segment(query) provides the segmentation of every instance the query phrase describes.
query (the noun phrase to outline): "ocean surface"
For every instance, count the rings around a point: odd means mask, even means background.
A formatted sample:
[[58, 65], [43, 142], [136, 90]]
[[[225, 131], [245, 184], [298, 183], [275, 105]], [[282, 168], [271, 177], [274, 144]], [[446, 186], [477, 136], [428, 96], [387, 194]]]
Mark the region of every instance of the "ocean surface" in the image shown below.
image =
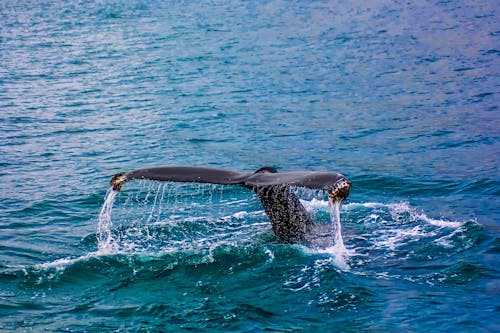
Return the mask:
[[[264, 331], [359, 332], [500, 332], [500, 65], [499, 3], [495, 1], [235, 1], [61, 1], [0, 1], [0, 332], [153, 332], [204, 331], [253, 332]], [[351, 195], [340, 209], [341, 235], [334, 246], [312, 248], [277, 243], [258, 197], [240, 187], [131, 181], [118, 194], [108, 191], [110, 177], [119, 172], [161, 165], [193, 165], [251, 171], [270, 165], [282, 171], [321, 170], [340, 172], [352, 181]], [[334, 223], [325, 195], [300, 189], [302, 202], [320, 224]]]

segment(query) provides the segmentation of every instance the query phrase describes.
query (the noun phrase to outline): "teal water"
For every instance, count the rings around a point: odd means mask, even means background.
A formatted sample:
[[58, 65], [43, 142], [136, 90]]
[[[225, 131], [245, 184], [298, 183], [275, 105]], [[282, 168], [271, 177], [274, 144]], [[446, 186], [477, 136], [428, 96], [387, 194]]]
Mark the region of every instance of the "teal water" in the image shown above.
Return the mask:
[[[0, 300], [0, 332], [81, 332], [248, 331], [499, 332], [500, 175], [499, 68], [499, 4], [493, 1], [442, 1], [357, 3], [346, 1], [213, 1], [200, 3], [167, 1], [2, 1], [0, 5]], [[282, 170], [329, 170], [344, 173], [353, 183], [349, 199], [340, 210], [345, 253], [332, 248], [311, 248], [276, 243], [260, 202], [251, 192], [240, 188], [131, 182], [117, 195], [108, 220], [99, 219], [112, 174], [155, 165], [196, 165], [251, 171], [268, 164]], [[329, 208], [321, 195], [304, 193], [304, 203], [320, 223], [330, 224]]]

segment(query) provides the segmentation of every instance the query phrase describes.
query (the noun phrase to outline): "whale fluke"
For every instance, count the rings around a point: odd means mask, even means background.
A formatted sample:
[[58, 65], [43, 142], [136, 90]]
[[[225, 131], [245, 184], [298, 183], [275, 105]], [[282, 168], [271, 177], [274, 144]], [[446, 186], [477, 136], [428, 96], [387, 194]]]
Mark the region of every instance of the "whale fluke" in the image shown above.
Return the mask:
[[311, 230], [314, 224], [310, 215], [293, 192], [292, 186], [323, 190], [327, 192], [331, 201], [344, 201], [349, 195], [351, 183], [345, 176], [334, 172], [304, 171], [278, 172], [273, 167], [263, 167], [254, 172], [242, 172], [215, 168], [167, 166], [140, 169], [129, 172], [123, 172], [114, 176], [110, 183], [115, 191], [120, 191], [124, 183], [133, 179], [146, 179], [160, 181], [208, 183], [226, 185], [239, 185], [253, 190], [260, 199], [271, 222], [274, 233], [279, 241], [287, 243], [307, 243], [307, 235]]

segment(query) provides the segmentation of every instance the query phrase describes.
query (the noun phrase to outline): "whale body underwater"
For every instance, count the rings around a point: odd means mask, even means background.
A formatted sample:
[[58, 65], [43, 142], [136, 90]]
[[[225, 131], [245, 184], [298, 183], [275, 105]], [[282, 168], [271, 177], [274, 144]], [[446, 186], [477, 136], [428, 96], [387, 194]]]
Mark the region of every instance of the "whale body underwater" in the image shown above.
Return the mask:
[[222, 169], [205, 167], [165, 166], [140, 169], [128, 172], [124, 172], [117, 174], [111, 179], [110, 183], [114, 191], [120, 191], [125, 182], [135, 179], [143, 179], [167, 182], [187, 182], [242, 186], [252, 190], [258, 196], [271, 223], [273, 231], [278, 241], [285, 243], [298, 243], [306, 245], [310, 242], [310, 235], [314, 232], [315, 226], [313, 219], [294, 192], [292, 187], [300, 187], [317, 190], [325, 190], [328, 194], [329, 203], [342, 203], [349, 195], [351, 183], [346, 177], [339, 173], [318, 171], [301, 171], [279, 172], [271, 167], [263, 167], [254, 172], [235, 171]]

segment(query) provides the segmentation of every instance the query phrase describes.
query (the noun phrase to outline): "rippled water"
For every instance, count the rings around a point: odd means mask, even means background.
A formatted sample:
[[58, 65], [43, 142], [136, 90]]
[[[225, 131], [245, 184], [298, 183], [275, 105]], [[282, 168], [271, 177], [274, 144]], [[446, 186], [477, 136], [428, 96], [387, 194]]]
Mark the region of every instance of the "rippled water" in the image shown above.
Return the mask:
[[[181, 329], [225, 331], [480, 331], [500, 331], [499, 309], [500, 139], [498, 108], [499, 5], [492, 1], [443, 1], [355, 3], [344, 1], [293, 2], [273, 1], [214, 1], [201, 3], [161, 1], [3, 1], [0, 5], [0, 185], [0, 331], [97, 331], [177, 331]], [[283, 171], [305, 169], [339, 171], [353, 182], [350, 198], [341, 208], [343, 252], [334, 247], [314, 248], [276, 243], [259, 200], [247, 189], [132, 182], [116, 197], [112, 211], [101, 211], [112, 174], [152, 165], [200, 165], [250, 171], [269, 164]], [[331, 224], [326, 199], [313, 196], [302, 199], [319, 224]], [[106, 212], [108, 225], [99, 225]]]

